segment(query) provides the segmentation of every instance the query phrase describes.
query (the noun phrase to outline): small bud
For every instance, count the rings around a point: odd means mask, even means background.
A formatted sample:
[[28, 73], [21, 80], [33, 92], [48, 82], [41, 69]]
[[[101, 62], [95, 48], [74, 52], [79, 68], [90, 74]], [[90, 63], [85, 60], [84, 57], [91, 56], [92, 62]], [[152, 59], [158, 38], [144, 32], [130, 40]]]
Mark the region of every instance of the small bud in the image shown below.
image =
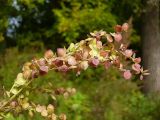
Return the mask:
[[98, 33], [95, 37], [97, 41], [100, 41], [101, 37]]
[[122, 30], [122, 26], [120, 25], [116, 25], [114, 28], [116, 32], [121, 32]]
[[79, 66], [82, 70], [86, 70], [87, 69], [89, 65], [88, 66], [88, 61], [82, 61], [79, 65]]
[[45, 58], [47, 59], [51, 59], [54, 55], [52, 51], [53, 50], [47, 50], [44, 55]]
[[23, 70], [21, 71], [30, 70], [30, 66], [33, 64], [29, 62], [26, 62], [23, 67], [22, 69]]
[[76, 92], [76, 89], [74, 88], [71, 89], [71, 93], [73, 96]]
[[23, 109], [27, 109], [29, 107], [29, 103], [27, 102], [25, 103], [23, 103], [22, 106]]
[[38, 105], [36, 107], [36, 111], [38, 112], [42, 112], [43, 108], [42, 106]]
[[57, 120], [57, 116], [53, 113], [51, 116], [51, 119], [53, 120]]
[[106, 34], [107, 41], [109, 42], [113, 42], [113, 39], [111, 35], [110, 34]]
[[46, 109], [45, 109], [41, 111], [41, 115], [44, 117], [48, 116], [48, 113]]
[[28, 113], [30, 117], [33, 117], [34, 115], [32, 111], [30, 110], [29, 109], [29, 113]]
[[143, 80], [144, 76], [143, 78], [143, 75], [140, 75], [140, 80]]
[[134, 58], [133, 61], [136, 63], [140, 63], [141, 62], [141, 58], [139, 56], [138, 58]]
[[121, 44], [119, 49], [123, 51], [125, 51], [127, 48], [127, 46], [123, 44]]
[[23, 70], [23, 75], [24, 79], [30, 79], [32, 75], [32, 70], [25, 70], [24, 72]]
[[18, 104], [16, 101], [12, 101], [10, 104], [11, 107], [15, 108]]
[[73, 88], [67, 88], [66, 92], [67, 91], [69, 93], [71, 93], [72, 89]]
[[122, 26], [122, 30], [126, 32], [127, 31], [129, 27], [128, 23], [124, 23]]
[[84, 60], [88, 58], [89, 54], [89, 50], [87, 49], [86, 48], [83, 52], [82, 56], [84, 57], [82, 59]]
[[59, 117], [60, 120], [66, 120], [67, 118], [65, 114], [61, 114]]
[[66, 100], [69, 96], [69, 93], [67, 92], [66, 91], [63, 95]]
[[63, 48], [58, 48], [57, 51], [58, 56], [60, 57], [64, 57], [66, 54], [66, 50]]
[[50, 114], [54, 112], [54, 106], [50, 104], [47, 106], [47, 112]]

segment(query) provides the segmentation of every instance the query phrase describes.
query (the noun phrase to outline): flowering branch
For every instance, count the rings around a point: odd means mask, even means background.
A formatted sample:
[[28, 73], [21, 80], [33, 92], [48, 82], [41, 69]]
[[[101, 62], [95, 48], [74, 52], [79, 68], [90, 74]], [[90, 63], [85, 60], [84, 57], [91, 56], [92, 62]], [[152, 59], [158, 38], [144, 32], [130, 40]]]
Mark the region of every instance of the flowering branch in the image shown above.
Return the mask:
[[[8, 98], [9, 99], [0, 106], [0, 111], [5, 111], [4, 109], [8, 108], [7, 105], [8, 107], [11, 103], [15, 108], [16, 104], [13, 105], [13, 103], [16, 98], [21, 100], [19, 100], [19, 104], [24, 102], [25, 101], [20, 98], [19, 99], [20, 94], [33, 80], [33, 79], [46, 74], [51, 70], [53, 70], [61, 72], [65, 72], [65, 73], [69, 71], [74, 70], [78, 76], [80, 74], [82, 70], [85, 70], [90, 66], [94, 67], [103, 66], [107, 69], [111, 66], [113, 66], [117, 67], [120, 72], [122, 72], [125, 79], [131, 79], [132, 75], [135, 74], [139, 75], [141, 80], [142, 80], [144, 75], [148, 75], [149, 74], [147, 70], [143, 70], [143, 67], [140, 66], [141, 59], [139, 56], [137, 59], [135, 54], [131, 49], [127, 49], [127, 46], [122, 43], [123, 39], [122, 32], [127, 32], [128, 28], [128, 24], [124, 23], [122, 26], [120, 25], [115, 26], [115, 32], [113, 33], [108, 33], [104, 31], [96, 31], [90, 34], [88, 38], [77, 43], [76, 44], [72, 43], [70, 45], [67, 49], [65, 48], [59, 48], [57, 49], [57, 53], [53, 53], [53, 51], [51, 50], [46, 51], [43, 58], [37, 59], [33, 59], [32, 61], [28, 62], [25, 63], [22, 69], [22, 73], [19, 73], [12, 87], [8, 93], [7, 91]], [[47, 107], [39, 105], [36, 105], [32, 103], [26, 102], [24, 108], [24, 104], [22, 105], [24, 109], [36, 111], [41, 113], [41, 115], [47, 118], [52, 120], [56, 120], [56, 116], [53, 112], [53, 105], [50, 105]], [[69, 91], [65, 91], [63, 88], [57, 90], [59, 95], [60, 94], [66, 94], [71, 93], [76, 91], [73, 89]], [[127, 67], [123, 64], [124, 60], [130, 60], [131, 64], [133, 64], [129, 68]], [[66, 116], [62, 113], [61, 117], [57, 117], [61, 120], [65, 120]], [[47, 109], [52, 109], [52, 112], [50, 111]]]

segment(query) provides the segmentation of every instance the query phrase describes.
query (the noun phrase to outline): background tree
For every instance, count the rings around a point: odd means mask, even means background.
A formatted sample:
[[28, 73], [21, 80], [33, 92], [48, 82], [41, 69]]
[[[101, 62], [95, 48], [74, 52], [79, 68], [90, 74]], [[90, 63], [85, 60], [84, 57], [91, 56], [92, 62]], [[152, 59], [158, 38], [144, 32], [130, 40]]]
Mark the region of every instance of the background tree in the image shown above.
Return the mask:
[[150, 73], [150, 76], [146, 77], [145, 87], [145, 91], [148, 92], [153, 92], [160, 91], [160, 10], [159, 5], [160, 7], [160, 1], [158, 0], [145, 0], [145, 6], [144, 10], [145, 12], [142, 19], [143, 21], [142, 30], [142, 34], [143, 44], [142, 42], [143, 48], [143, 61], [145, 68], [149, 69]]

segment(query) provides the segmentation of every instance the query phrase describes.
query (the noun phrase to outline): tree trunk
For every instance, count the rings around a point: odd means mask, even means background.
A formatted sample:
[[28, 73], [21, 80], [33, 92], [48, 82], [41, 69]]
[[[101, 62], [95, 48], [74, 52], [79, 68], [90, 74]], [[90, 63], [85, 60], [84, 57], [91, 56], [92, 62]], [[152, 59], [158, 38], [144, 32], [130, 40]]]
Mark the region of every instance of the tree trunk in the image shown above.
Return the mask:
[[146, 93], [155, 92], [160, 92], [160, 12], [159, 8], [160, 4], [160, 0], [145, 0], [146, 4], [144, 11], [146, 11], [145, 12], [142, 18], [143, 18], [142, 33], [142, 55], [144, 68], [149, 70], [150, 74], [150, 75], [145, 78], [145, 80], [144, 89]]

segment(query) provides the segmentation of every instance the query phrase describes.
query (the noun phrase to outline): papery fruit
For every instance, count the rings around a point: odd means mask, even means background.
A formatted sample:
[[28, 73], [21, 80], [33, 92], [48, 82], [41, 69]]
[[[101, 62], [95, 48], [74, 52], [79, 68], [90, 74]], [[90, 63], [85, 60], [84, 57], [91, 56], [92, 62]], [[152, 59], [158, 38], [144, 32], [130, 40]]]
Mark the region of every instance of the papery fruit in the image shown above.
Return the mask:
[[100, 48], [98, 49], [102, 48], [102, 42], [101, 41], [97, 41], [97, 48]]
[[31, 74], [32, 78], [37, 78], [39, 74], [38, 71], [34, 70], [33, 69]]
[[48, 59], [52, 58], [54, 55], [52, 51], [53, 50], [47, 50], [44, 55], [45, 58]]
[[49, 69], [48, 66], [40, 66], [39, 70], [40, 68], [40, 75], [44, 75], [44, 74], [48, 73]]
[[133, 51], [128, 49], [124, 51], [124, 55], [128, 58], [129, 58], [133, 55]]
[[41, 66], [45, 66], [46, 62], [47, 61], [43, 58], [42, 58], [37, 61], [40, 67]]
[[66, 55], [66, 50], [63, 48], [57, 48], [57, 53], [59, 57], [62, 57]]
[[134, 72], [135, 70], [138, 75], [141, 71], [141, 65], [137, 63], [136, 63], [132, 65], [132, 70], [133, 68]]
[[100, 55], [105, 58], [108, 57], [108, 52], [103, 50], [101, 52], [100, 50]]
[[48, 113], [46, 109], [45, 109], [41, 111], [41, 115], [44, 117], [48, 116]]
[[129, 79], [133, 76], [132, 75], [130, 71], [131, 70], [126, 70], [123, 74], [124, 78], [128, 80]]
[[58, 59], [57, 59], [53, 61], [52, 60], [52, 64], [56, 66], [57, 67], [59, 67], [63, 65], [63, 61]]
[[92, 58], [90, 64], [92, 65], [90, 66], [97, 67], [98, 66], [100, 62], [98, 58]]
[[116, 33], [114, 36], [114, 38], [116, 42], [120, 42], [122, 39], [122, 35], [120, 33]]
[[59, 67], [58, 66], [58, 70], [62, 72], [66, 72], [70, 69], [67, 67], [69, 66], [63, 65]]
[[133, 61], [136, 63], [140, 63], [141, 62], [141, 58], [139, 56], [138, 58], [134, 58]]
[[67, 60], [68, 64], [72, 66], [76, 65], [77, 63], [76, 59], [74, 58], [76, 57], [70, 56]]

